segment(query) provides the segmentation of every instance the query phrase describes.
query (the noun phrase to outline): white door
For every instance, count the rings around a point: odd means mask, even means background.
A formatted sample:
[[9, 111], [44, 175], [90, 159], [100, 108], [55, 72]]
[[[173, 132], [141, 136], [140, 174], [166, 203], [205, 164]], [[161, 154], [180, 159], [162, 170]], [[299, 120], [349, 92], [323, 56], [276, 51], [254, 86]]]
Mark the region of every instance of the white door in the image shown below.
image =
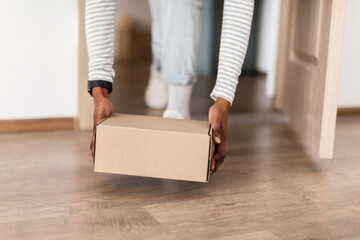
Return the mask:
[[343, 36], [346, 7], [346, 0], [282, 0], [277, 76], [277, 82], [275, 102], [275, 107], [283, 111], [288, 117], [292, 127], [305, 145], [321, 158], [332, 158], [337, 108], [338, 85], [340, 76]]

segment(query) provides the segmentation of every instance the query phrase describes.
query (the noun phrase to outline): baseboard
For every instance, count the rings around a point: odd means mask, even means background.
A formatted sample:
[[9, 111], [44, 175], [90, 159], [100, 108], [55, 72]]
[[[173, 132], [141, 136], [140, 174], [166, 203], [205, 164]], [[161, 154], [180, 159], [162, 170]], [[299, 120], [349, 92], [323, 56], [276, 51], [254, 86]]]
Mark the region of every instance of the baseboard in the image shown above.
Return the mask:
[[64, 130], [74, 129], [78, 129], [78, 123], [77, 119], [73, 118], [47, 118], [43, 119], [35, 119], [13, 120], [0, 120], [0, 133], [11, 133], [20, 132], [41, 131]]
[[357, 114], [356, 115], [360, 114], [360, 107], [339, 107], [337, 111], [337, 114], [340, 115], [353, 115]]

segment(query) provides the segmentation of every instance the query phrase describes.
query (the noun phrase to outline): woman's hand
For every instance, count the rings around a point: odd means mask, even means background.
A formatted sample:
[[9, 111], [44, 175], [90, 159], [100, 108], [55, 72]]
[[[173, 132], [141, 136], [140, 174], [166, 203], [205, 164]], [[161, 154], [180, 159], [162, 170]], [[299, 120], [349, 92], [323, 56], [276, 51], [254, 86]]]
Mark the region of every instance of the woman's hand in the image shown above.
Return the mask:
[[226, 100], [220, 97], [218, 97], [215, 102], [211, 107], [209, 111], [209, 121], [212, 127], [212, 136], [215, 143], [215, 150], [212, 160], [211, 158], [210, 170], [210, 174], [213, 174], [219, 167], [223, 162], [225, 157], [226, 149], [226, 142], [227, 124], [228, 114], [230, 107], [230, 103]]
[[90, 146], [92, 153], [93, 158], [94, 158], [95, 150], [95, 138], [96, 124], [103, 119], [113, 113], [113, 105], [112, 100], [111, 100], [107, 89], [100, 87], [95, 87], [92, 89], [92, 93], [94, 101], [94, 108], [93, 119], [94, 123], [93, 128], [93, 134]]

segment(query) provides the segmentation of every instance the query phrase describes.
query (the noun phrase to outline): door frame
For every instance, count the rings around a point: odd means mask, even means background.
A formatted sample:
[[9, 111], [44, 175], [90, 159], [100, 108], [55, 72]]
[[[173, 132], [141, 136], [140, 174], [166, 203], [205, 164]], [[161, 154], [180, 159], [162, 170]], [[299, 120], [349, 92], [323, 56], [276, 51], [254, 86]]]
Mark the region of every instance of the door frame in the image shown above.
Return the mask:
[[88, 71], [88, 57], [86, 40], [85, 27], [85, 10], [86, 0], [78, 0], [78, 35], [78, 126], [79, 130], [87, 130], [92, 129], [93, 125], [93, 119], [92, 115], [94, 110], [92, 98], [87, 91]]

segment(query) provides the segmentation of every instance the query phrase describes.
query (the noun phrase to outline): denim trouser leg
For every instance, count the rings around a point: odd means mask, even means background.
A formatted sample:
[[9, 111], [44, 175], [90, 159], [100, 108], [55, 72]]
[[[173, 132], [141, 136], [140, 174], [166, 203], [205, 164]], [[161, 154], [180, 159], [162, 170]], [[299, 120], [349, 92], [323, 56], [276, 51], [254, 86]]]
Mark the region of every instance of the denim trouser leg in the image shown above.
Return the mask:
[[201, 16], [202, 0], [149, 0], [149, 3], [152, 16], [152, 40], [153, 62], [157, 69], [161, 71], [161, 75], [164, 81], [171, 84], [191, 84], [196, 82], [196, 66], [201, 27]]

